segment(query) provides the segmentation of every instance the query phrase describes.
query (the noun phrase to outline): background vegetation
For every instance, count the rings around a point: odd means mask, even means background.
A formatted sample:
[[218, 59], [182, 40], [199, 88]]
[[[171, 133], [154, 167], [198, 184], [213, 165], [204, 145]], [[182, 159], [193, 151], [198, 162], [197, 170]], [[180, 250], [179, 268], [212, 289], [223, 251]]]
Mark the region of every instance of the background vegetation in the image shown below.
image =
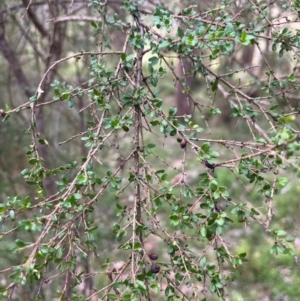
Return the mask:
[[206, 1], [149, 1], [77, 0], [67, 1], [3, 0], [0, 4], [0, 114], [2, 121], [0, 127], [0, 251], [0, 286], [1, 300], [234, 300], [297, 300], [300, 294], [299, 277], [299, 148], [299, 19], [300, 1], [271, 0], [267, 1]]

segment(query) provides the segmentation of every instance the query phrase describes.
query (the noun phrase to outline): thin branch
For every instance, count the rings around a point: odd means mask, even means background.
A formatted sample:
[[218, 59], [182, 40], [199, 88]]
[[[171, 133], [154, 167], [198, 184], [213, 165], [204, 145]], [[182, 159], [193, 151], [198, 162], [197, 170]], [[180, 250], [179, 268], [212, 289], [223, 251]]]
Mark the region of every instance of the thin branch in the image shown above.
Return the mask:
[[27, 13], [32, 22], [38, 30], [42, 35], [44, 37], [48, 37], [48, 32], [44, 27], [38, 18], [36, 13], [34, 12], [33, 11], [31, 5], [32, 0], [30, 0], [28, 3], [28, 0], [22, 0], [23, 4], [25, 7], [26, 8], [24, 13], [22, 17], [22, 19], [25, 15]]
[[35, 94], [37, 97], [38, 98], [44, 91], [42, 90], [42, 86], [50, 71], [54, 68], [59, 64], [65, 61], [69, 60], [73, 58], [79, 57], [85, 55], [119, 55], [123, 53], [124, 52], [119, 51], [103, 52], [89, 51], [91, 52], [83, 52], [82, 50], [82, 52], [74, 54], [56, 61], [51, 65], [43, 75], [43, 76], [39, 84]]

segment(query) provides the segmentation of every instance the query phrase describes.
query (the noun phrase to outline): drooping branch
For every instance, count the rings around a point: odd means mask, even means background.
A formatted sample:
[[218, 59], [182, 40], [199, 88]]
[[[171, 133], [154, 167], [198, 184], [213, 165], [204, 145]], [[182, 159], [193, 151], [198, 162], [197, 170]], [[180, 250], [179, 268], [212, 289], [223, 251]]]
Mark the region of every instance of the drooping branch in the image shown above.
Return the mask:
[[[138, 104], [134, 106], [134, 115], [135, 113], [134, 122], [135, 123], [134, 130], [135, 134], [134, 135], [134, 168], [135, 176], [138, 177], [140, 170], [140, 157], [139, 152], [140, 144], [141, 118], [141, 110]], [[137, 177], [136, 179], [135, 198], [134, 210], [133, 225], [133, 245], [135, 240], [136, 230], [137, 226], [141, 226], [142, 222], [141, 194], [141, 185]], [[142, 79], [142, 70], [143, 50], [142, 46], [137, 52], [137, 65], [135, 75], [135, 83], [134, 83], [136, 91], [140, 90]], [[136, 25], [142, 37], [143, 37], [143, 29], [139, 22], [139, 16], [134, 16], [135, 22], [136, 20]], [[132, 250], [132, 274], [133, 282], [135, 282], [134, 258], [134, 250]], [[143, 245], [143, 240], [142, 231], [140, 231], [139, 237], [141, 245]]]
[[[62, 52], [63, 47], [63, 43], [66, 35], [66, 22], [61, 24], [55, 24], [53, 30], [52, 39], [48, 51], [48, 55], [46, 61], [45, 72], [48, 71], [50, 66], [53, 61], [57, 61], [60, 57]], [[49, 72], [43, 86], [43, 92], [40, 97], [39, 102], [41, 103], [45, 102], [50, 91], [50, 85], [55, 77], [54, 68]], [[35, 116], [37, 123], [38, 133], [44, 135], [46, 131], [45, 120], [43, 111], [43, 106], [35, 111], [36, 116]], [[45, 166], [47, 168], [51, 168], [51, 164], [49, 156], [49, 152], [48, 147], [43, 145], [38, 145], [40, 146], [36, 146], [40, 153], [40, 156], [46, 161]], [[48, 195], [53, 195], [55, 192], [54, 177], [48, 177], [44, 179], [44, 185]], [[54, 5], [50, 4], [49, 9], [54, 13], [58, 14], [58, 10]]]

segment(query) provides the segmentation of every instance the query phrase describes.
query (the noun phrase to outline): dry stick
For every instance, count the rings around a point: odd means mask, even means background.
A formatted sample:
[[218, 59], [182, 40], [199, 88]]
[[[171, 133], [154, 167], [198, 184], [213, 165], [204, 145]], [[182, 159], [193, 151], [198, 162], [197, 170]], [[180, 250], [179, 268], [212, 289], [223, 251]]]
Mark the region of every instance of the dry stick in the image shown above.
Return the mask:
[[[180, 181], [182, 183], [186, 183], [185, 173], [186, 157], [187, 147], [184, 148], [182, 163], [182, 167], [181, 171], [182, 177]], [[183, 194], [183, 187], [181, 184], [180, 193], [180, 199], [182, 198]]]
[[[272, 184], [270, 197], [269, 197], [267, 201], [268, 202], [268, 206], [267, 221], [266, 219], [265, 224], [266, 228], [269, 228], [269, 226], [271, 222], [272, 218], [274, 215], [273, 207], [272, 204], [274, 196], [274, 192], [276, 187], [277, 178], [276, 176], [273, 180]], [[277, 172], [279, 168], [277, 166]]]
[[31, 4], [32, 0], [30, 0], [30, 1], [27, 6], [24, 13], [21, 18], [25, 18], [24, 17], [28, 10]]
[[[266, 153], [270, 153], [275, 149], [279, 147], [279, 145], [277, 144], [273, 145], [275, 146], [269, 147], [267, 148], [259, 151], [250, 155], [246, 156], [242, 156], [238, 158], [234, 159], [228, 160], [222, 163], [215, 164], [215, 167], [236, 162], [247, 159], [250, 159], [263, 154]], [[296, 139], [292, 139], [283, 144], [284, 145], [286, 145], [291, 142], [295, 140]]]
[[[134, 171], [136, 176], [138, 176], [140, 169], [140, 164], [139, 151], [140, 141], [141, 119], [141, 110], [139, 105], [134, 105], [135, 119], [135, 124], [134, 145], [134, 149], [135, 147], [133, 158], [134, 156]], [[142, 225], [141, 202], [141, 186], [138, 180], [137, 182], [136, 180], [135, 199], [133, 212], [132, 235], [133, 246], [135, 242], [136, 229], [136, 225]], [[142, 76], [142, 68], [143, 50], [142, 46], [137, 52], [137, 66], [135, 76], [135, 83], [134, 87], [138, 90], [141, 86]], [[134, 284], [136, 280], [134, 267], [135, 253], [134, 248], [132, 248], [132, 260], [131, 265], [133, 282]], [[139, 17], [135, 16], [134, 18], [136, 22], [136, 27], [137, 25], [142, 37], [144, 34], [143, 29], [140, 24]], [[140, 237], [139, 237], [141, 245], [143, 245], [142, 231], [140, 231]]]
[[[8, 114], [16, 112], [18, 112], [21, 110], [31, 109], [30, 105], [30, 101], [29, 101], [11, 110], [6, 112]], [[71, 94], [69, 98], [74, 97], [81, 93], [83, 93], [87, 91], [100, 85], [104, 86], [103, 85], [103, 83], [98, 83], [93, 86], [91, 86], [76, 93], [72, 94]], [[35, 107], [36, 108], [40, 107], [54, 103], [56, 103], [60, 101], [64, 101], [64, 99], [57, 99], [59, 100], [54, 100], [46, 101], [42, 103], [36, 104]], [[78, 113], [80, 113], [84, 110], [93, 105], [94, 105], [94, 102], [84, 108], [79, 111]], [[110, 84], [116, 81], [118, 81], [118, 79], [115, 80], [107, 82]], [[83, 85], [85, 84], [87, 83], [83, 83]], [[78, 87], [74, 89], [74, 90], [78, 88]], [[55, 70], [54, 71], [55, 73]]]
[[[260, 65], [255, 65], [257, 66], [251, 66], [237, 70], [226, 73], [221, 74], [220, 73], [219, 78], [224, 77], [225, 77], [239, 73], [247, 71], [253, 69], [261, 67]], [[234, 61], [238, 63], [238, 62], [235, 58]]]
[[180, 289], [176, 283], [175, 284], [171, 278], [168, 277], [170, 276], [165, 275], [166, 279], [168, 279], [168, 282], [172, 283], [174, 288], [184, 297], [189, 301], [190, 301], [194, 300], [190, 298], [181, 290], [183, 289]]
[[[206, 142], [217, 143], [225, 145], [230, 145], [238, 147], [255, 148], [256, 148], [264, 146], [269, 147], [273, 146], [273, 144], [271, 144], [260, 142], [239, 141], [235, 140], [212, 139], [202, 138], [190, 138], [191, 141], [201, 141]], [[258, 150], [257, 148], [256, 150]]]
[[103, 22], [103, 19], [98, 17], [85, 16], [81, 16], [75, 15], [73, 16], [63, 16], [61, 17], [48, 20], [48, 22], [60, 23], [61, 22], [77, 21], [81, 21], [92, 22], [90, 21], [99, 22]]

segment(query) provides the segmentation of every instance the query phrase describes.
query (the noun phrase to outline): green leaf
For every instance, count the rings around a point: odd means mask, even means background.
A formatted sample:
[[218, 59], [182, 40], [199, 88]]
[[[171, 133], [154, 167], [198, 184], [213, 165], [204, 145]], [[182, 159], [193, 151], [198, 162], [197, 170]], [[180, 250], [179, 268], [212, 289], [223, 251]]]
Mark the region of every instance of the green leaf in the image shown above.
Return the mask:
[[82, 198], [82, 195], [78, 193], [74, 193], [73, 195], [76, 200], [78, 200]]
[[38, 142], [43, 145], [48, 145], [48, 141], [45, 139], [40, 138], [39, 140], [38, 138]]
[[153, 148], [157, 147], [156, 146], [155, 144], [151, 143], [149, 143], [146, 147], [150, 149]]
[[136, 284], [142, 291], [146, 291], [147, 289], [147, 288], [143, 281], [137, 280], [136, 279]]
[[204, 266], [205, 268], [205, 266], [207, 262], [207, 258], [205, 256], [201, 258], [199, 264], [201, 265], [199, 266], [203, 268]]
[[218, 79], [215, 79], [211, 84], [212, 88], [212, 92], [216, 92], [218, 88]]
[[200, 230], [200, 233], [202, 237], [206, 237], [207, 235], [207, 231], [205, 226], [202, 226]]
[[0, 203], [0, 214], [4, 213], [7, 209], [7, 207], [3, 204]]
[[62, 92], [61, 99], [65, 100], [69, 98], [70, 96], [70, 92], [64, 92], [63, 94]]
[[14, 220], [15, 216], [15, 211], [14, 210], [10, 210], [9, 214], [11, 219]]
[[48, 254], [49, 253], [49, 249], [47, 245], [43, 245], [40, 250], [42, 250], [40, 251], [44, 254]]
[[179, 26], [177, 30], [177, 33], [178, 37], [182, 38], [184, 35], [184, 30]]
[[161, 42], [160, 41], [158, 48], [160, 49], [168, 47], [170, 44], [170, 42], [166, 40], [165, 40]]
[[19, 239], [16, 239], [16, 242], [15, 240], [17, 247], [21, 248], [27, 245], [26, 244], [26, 243]]
[[118, 298], [116, 294], [112, 293], [108, 293], [106, 296], [108, 300], [117, 300]]
[[175, 107], [171, 107], [169, 110], [169, 114], [170, 116], [174, 116], [176, 114], [177, 110], [177, 108]]
[[279, 185], [284, 186], [282, 187], [286, 186], [286, 185], [288, 182], [289, 181], [288, 178], [284, 177], [280, 178], [278, 180]]
[[121, 57], [122, 61], [126, 61], [126, 54], [124, 53], [122, 53], [120, 57]]
[[159, 62], [159, 58], [155, 56], [152, 56], [152, 57], [148, 59], [148, 60], [151, 65], [155, 65]]
[[252, 40], [256, 39], [255, 38], [255, 36], [247, 33], [246, 30], [243, 30], [239, 40], [240, 40], [240, 42], [241, 44], [246, 46], [251, 44]]
[[286, 237], [285, 240], [287, 242], [294, 242], [295, 239], [292, 237]]
[[33, 96], [29, 98], [29, 100], [31, 103], [37, 101], [37, 96]]
[[58, 248], [56, 252], [56, 257], [57, 259], [61, 259], [62, 258], [63, 252], [62, 248]]
[[161, 288], [159, 283], [153, 283], [151, 284], [150, 285], [150, 289], [156, 294], [158, 294], [160, 290], [160, 288]]
[[287, 234], [286, 231], [282, 230], [278, 230], [277, 233], [278, 236], [285, 236]]
[[33, 158], [28, 161], [29, 163], [29, 164], [33, 165], [39, 161], [35, 158]]
[[201, 145], [201, 150], [205, 153], [207, 153], [210, 149], [210, 143], [208, 142], [206, 142]]
[[68, 103], [68, 107], [73, 108], [74, 104], [73, 100], [71, 99], [69, 99], [67, 103]]

